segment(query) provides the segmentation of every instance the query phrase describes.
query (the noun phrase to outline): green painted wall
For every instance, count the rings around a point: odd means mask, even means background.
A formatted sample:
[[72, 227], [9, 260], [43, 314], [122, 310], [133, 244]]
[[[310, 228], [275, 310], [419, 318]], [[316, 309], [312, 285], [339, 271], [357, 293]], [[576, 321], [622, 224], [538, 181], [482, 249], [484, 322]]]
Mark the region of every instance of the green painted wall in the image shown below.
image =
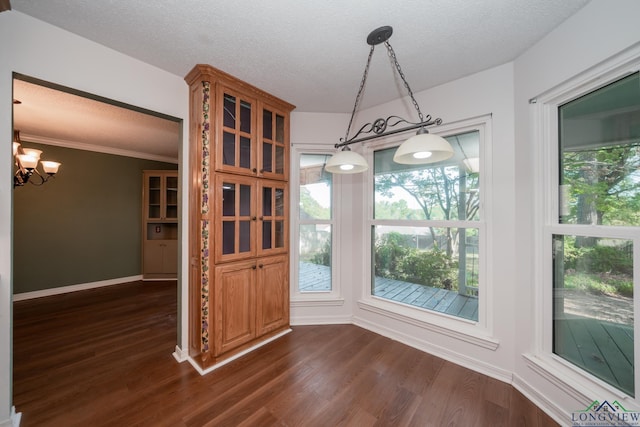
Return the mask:
[[141, 237], [142, 171], [146, 169], [177, 169], [177, 164], [166, 163], [73, 149], [24, 142], [24, 147], [31, 147], [43, 150], [42, 159], [60, 161], [62, 165], [57, 176], [40, 187], [29, 184], [14, 189], [13, 243], [14, 294], [138, 275], [142, 274], [141, 259]]

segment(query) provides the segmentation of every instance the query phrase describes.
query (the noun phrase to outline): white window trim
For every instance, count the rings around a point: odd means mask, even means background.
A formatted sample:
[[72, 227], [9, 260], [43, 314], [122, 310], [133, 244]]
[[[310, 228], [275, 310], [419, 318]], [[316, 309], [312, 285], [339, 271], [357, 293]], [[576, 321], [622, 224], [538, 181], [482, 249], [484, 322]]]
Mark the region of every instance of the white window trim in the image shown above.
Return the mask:
[[[467, 221], [470, 227], [479, 229], [481, 258], [479, 268], [480, 297], [478, 303], [478, 323], [468, 320], [391, 301], [372, 295], [371, 291], [372, 269], [370, 252], [371, 244], [371, 227], [383, 221], [373, 219], [373, 171], [371, 167], [366, 174], [363, 201], [366, 208], [367, 218], [363, 225], [363, 280], [358, 303], [360, 308], [391, 318], [400, 320], [485, 348], [496, 350], [500, 342], [493, 337], [493, 306], [494, 296], [492, 267], [488, 261], [493, 259], [490, 240], [492, 233], [491, 215], [492, 199], [492, 146], [491, 115], [489, 114], [441, 125], [429, 131], [444, 137], [472, 131], [480, 131], [480, 168], [482, 172], [481, 178], [480, 221]], [[409, 135], [401, 134], [365, 145], [362, 150], [369, 164], [373, 165], [373, 151], [398, 145]], [[430, 221], [430, 224], [439, 225], [451, 224], [450, 221]], [[464, 222], [455, 221], [456, 226], [462, 226]]]
[[[587, 70], [531, 100], [531, 139], [534, 143], [534, 252], [533, 291], [535, 333], [532, 353], [522, 355], [528, 366], [577, 399], [585, 402], [612, 396], [633, 406], [640, 407], [640, 370], [636, 365], [635, 374], [636, 399], [561, 358], [553, 353], [553, 343], [552, 234], [585, 235], [599, 237], [618, 237], [634, 241], [634, 290], [640, 289], [640, 231], [638, 227], [612, 227], [560, 224], [558, 218], [559, 159], [558, 148], [558, 106], [636, 72], [640, 71], [640, 43]], [[640, 295], [635, 291], [634, 305], [634, 356], [638, 361], [640, 320], [637, 315], [640, 311]]]
[[345, 304], [337, 274], [340, 270], [340, 249], [336, 242], [339, 231], [340, 206], [337, 202], [340, 185], [340, 176], [335, 174], [332, 177], [332, 192], [331, 196], [332, 214], [331, 220], [321, 221], [311, 221], [315, 223], [323, 223], [330, 224], [332, 228], [331, 281], [331, 291], [300, 292], [298, 283], [299, 275], [299, 225], [306, 222], [300, 220], [299, 192], [300, 182], [300, 158], [302, 154], [321, 154], [332, 155], [336, 150], [332, 147], [320, 148], [316, 145], [292, 144], [291, 155], [291, 170], [290, 191], [291, 201], [290, 258], [290, 302], [292, 307], [329, 306], [340, 306]]

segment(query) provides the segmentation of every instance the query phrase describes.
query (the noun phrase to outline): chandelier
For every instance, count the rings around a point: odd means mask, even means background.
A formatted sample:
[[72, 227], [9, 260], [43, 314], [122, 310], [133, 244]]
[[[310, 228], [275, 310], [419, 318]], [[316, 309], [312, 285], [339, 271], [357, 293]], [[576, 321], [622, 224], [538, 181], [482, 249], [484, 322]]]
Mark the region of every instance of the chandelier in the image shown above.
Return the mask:
[[[57, 173], [61, 164], [59, 162], [40, 160], [42, 150], [22, 147], [19, 130], [15, 130], [13, 142], [13, 154], [16, 167], [16, 171], [14, 175], [14, 188], [18, 186], [23, 186], [28, 182], [34, 185], [42, 185]], [[42, 167], [43, 173], [39, 172], [37, 168], [39, 162]]]
[[[361, 155], [350, 150], [349, 145], [399, 133], [411, 130], [418, 129], [416, 134], [408, 139], [398, 147], [393, 159], [396, 163], [407, 164], [425, 164], [438, 162], [453, 157], [454, 151], [448, 141], [441, 137], [428, 132], [427, 127], [443, 123], [440, 118], [432, 119], [430, 115], [423, 115], [397, 59], [394, 51], [388, 40], [394, 31], [391, 26], [383, 26], [372, 31], [367, 38], [367, 42], [371, 47], [359, 89], [355, 101], [350, 120], [344, 138], [340, 138], [340, 143], [335, 144], [336, 149], [343, 148], [327, 161], [325, 169], [329, 172], [340, 174], [348, 174], [364, 172], [369, 168], [366, 161]], [[375, 46], [383, 42], [410, 97], [418, 116], [419, 122], [411, 122], [401, 117], [393, 115], [386, 118], [379, 118], [362, 126], [353, 136], [349, 138], [349, 133], [364, 89]]]

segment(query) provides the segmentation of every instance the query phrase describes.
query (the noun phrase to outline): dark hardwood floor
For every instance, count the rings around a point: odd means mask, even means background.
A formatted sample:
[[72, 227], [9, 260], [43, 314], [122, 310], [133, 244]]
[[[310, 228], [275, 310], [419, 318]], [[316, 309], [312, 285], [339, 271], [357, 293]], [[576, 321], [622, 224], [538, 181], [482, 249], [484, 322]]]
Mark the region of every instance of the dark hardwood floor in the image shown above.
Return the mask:
[[22, 426], [322, 426], [547, 426], [558, 425], [511, 386], [352, 325], [296, 326], [291, 333], [205, 376], [201, 376], [187, 363], [178, 364], [172, 356], [176, 341], [176, 282], [137, 282], [93, 290], [14, 303], [14, 404], [22, 416]]

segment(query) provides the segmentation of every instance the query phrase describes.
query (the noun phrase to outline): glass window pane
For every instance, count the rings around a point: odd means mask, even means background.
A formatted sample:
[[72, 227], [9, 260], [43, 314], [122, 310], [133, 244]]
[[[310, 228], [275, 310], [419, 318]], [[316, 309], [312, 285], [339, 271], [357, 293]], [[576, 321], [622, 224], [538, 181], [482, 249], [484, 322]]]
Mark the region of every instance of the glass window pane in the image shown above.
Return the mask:
[[570, 224], [625, 226], [640, 226], [640, 76], [636, 73], [561, 106], [559, 110], [560, 178], [560, 222]]
[[283, 174], [284, 172], [285, 154], [284, 147], [280, 146], [276, 146], [275, 149], [276, 150], [275, 155], [276, 156], [275, 160], [276, 164], [275, 166], [276, 168], [275, 173], [279, 174]]
[[285, 210], [284, 201], [284, 189], [279, 188], [275, 188], [275, 216], [284, 216], [284, 208]]
[[332, 289], [331, 278], [331, 255], [332, 233], [331, 225], [304, 224], [300, 226], [299, 233], [300, 237], [299, 246], [299, 276], [298, 280], [300, 292], [308, 292], [329, 291]]
[[251, 167], [251, 141], [248, 137], [240, 136], [240, 157], [239, 161], [240, 165], [239, 166], [243, 168], [250, 169]]
[[285, 120], [283, 116], [278, 114], [276, 114], [276, 135], [275, 140], [280, 143], [284, 143], [284, 128]]
[[270, 221], [263, 221], [262, 234], [262, 249], [270, 249], [272, 246], [272, 222]]
[[554, 295], [553, 348], [554, 353], [630, 395], [634, 396], [634, 370], [633, 245], [631, 240], [562, 235], [553, 235], [554, 273], [553, 277]]
[[239, 253], [247, 252], [251, 252], [251, 221], [239, 221]]
[[251, 216], [251, 185], [240, 185], [240, 208], [239, 208], [241, 216]]
[[263, 138], [271, 140], [272, 138], [272, 112], [265, 109], [264, 111], [263, 109]]
[[402, 303], [476, 321], [478, 320], [478, 278], [479, 272], [478, 229], [422, 227], [374, 226], [372, 230], [374, 276], [372, 282], [372, 295]]
[[222, 221], [222, 254], [233, 254], [235, 251], [235, 221]]
[[332, 182], [332, 174], [325, 172], [325, 166], [326, 162], [330, 156], [326, 155], [303, 154], [300, 158], [300, 175], [299, 179], [300, 191], [299, 197], [300, 213], [300, 219], [313, 219], [330, 220], [332, 213], [331, 204]]
[[272, 148], [273, 148], [272, 144], [268, 143], [264, 142], [266, 143], [263, 143], [263, 161], [262, 170], [267, 172], [271, 172], [273, 171], [272, 160]]
[[279, 221], [275, 221], [275, 236], [274, 241], [275, 239], [274, 246], [276, 248], [283, 248], [285, 245], [285, 238], [284, 240], [285, 235], [284, 222], [283, 220], [277, 220]]
[[222, 197], [223, 195], [222, 204], [222, 211], [223, 216], [235, 216], [235, 184], [231, 183], [223, 183], [223, 190]]
[[479, 190], [479, 132], [475, 131], [446, 138], [454, 149], [455, 155], [448, 160], [432, 164], [420, 165], [405, 165], [396, 163], [392, 160], [397, 147], [374, 151], [374, 219], [420, 220], [479, 220], [480, 195]]
[[265, 216], [272, 216], [272, 188], [268, 187], [263, 187], [262, 204], [262, 215]]
[[245, 101], [241, 101], [240, 106], [240, 131], [247, 133], [251, 133], [251, 104]]
[[223, 132], [223, 164], [228, 165], [235, 165], [235, 135], [227, 132]]
[[223, 125], [226, 127], [235, 129], [236, 125], [235, 123], [236, 107], [236, 97], [226, 94], [224, 94], [223, 109], [224, 109], [223, 120]]

